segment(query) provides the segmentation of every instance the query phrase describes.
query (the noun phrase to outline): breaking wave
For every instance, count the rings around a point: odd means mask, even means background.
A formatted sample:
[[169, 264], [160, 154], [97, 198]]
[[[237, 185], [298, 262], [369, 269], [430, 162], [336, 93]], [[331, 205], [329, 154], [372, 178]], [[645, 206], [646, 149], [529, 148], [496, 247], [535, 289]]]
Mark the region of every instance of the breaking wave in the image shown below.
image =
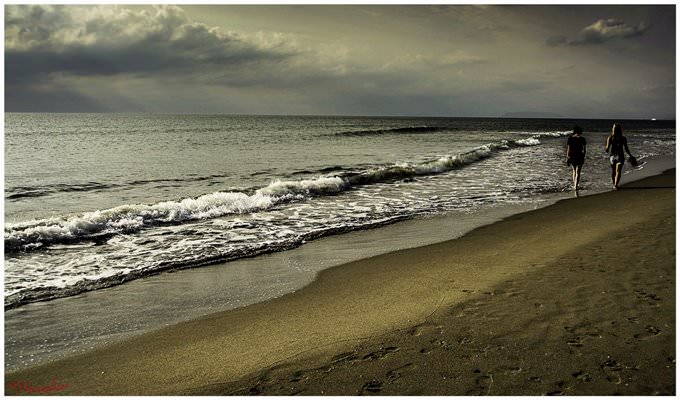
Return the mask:
[[562, 137], [570, 135], [573, 131], [547, 131], [543, 132], [515, 132], [515, 133], [523, 135], [530, 135], [535, 138], [546, 137]]
[[367, 130], [347, 131], [336, 133], [337, 136], [359, 136], [374, 135], [389, 134], [412, 133], [429, 133], [439, 131], [445, 129], [441, 127], [421, 126], [416, 126], [412, 127], [406, 127], [386, 129]]
[[9, 252], [21, 250], [29, 250], [56, 243], [67, 243], [82, 240], [90, 240], [108, 236], [118, 233], [131, 233], [150, 226], [213, 218], [231, 214], [242, 214], [270, 208], [281, 202], [299, 200], [309, 196], [342, 191], [345, 184], [339, 177], [322, 177], [314, 180], [288, 181], [277, 181], [251, 194], [240, 192], [216, 192], [193, 198], [188, 198], [178, 201], [167, 201], [149, 205], [145, 204], [124, 205], [109, 209], [96, 211], [68, 217], [59, 217], [7, 224], [5, 228], [5, 250]]
[[132, 233], [148, 227], [214, 218], [232, 214], [245, 214], [269, 209], [281, 203], [300, 201], [314, 197], [338, 194], [354, 186], [387, 183], [421, 176], [434, 175], [460, 168], [491, 156], [497, 152], [517, 147], [534, 146], [541, 144], [536, 137], [510, 141], [504, 140], [478, 147], [466, 152], [421, 163], [401, 163], [374, 167], [358, 171], [346, 171], [302, 180], [277, 180], [264, 187], [249, 192], [233, 191], [225, 192], [219, 191], [193, 198], [149, 204], [132, 204], [70, 216], [65, 216], [5, 224], [5, 252], [28, 251], [59, 243], [70, 243], [87, 240], [101, 240], [120, 233]]

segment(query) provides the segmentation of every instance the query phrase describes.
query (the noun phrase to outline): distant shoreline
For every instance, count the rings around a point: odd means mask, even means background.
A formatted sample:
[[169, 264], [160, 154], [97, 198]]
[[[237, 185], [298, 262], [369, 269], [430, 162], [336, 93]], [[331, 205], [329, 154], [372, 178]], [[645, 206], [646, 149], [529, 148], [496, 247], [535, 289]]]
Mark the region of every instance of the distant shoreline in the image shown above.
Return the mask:
[[186, 113], [164, 112], [137, 112], [133, 111], [117, 112], [98, 112], [94, 111], [80, 112], [70, 112], [48, 111], [41, 112], [29, 111], [5, 111], [4, 114], [83, 114], [105, 114], [128, 115], [181, 115], [204, 116], [241, 117], [285, 117], [302, 118], [307, 117], [320, 118], [324, 117], [335, 118], [357, 118], [378, 119], [382, 118], [395, 119], [538, 119], [561, 120], [604, 121], [649, 121], [666, 122], [675, 121], [677, 118], [628, 118], [606, 117], [590, 118], [561, 116], [543, 117], [533, 117], [511, 116], [512, 113], [507, 113], [500, 116], [455, 116], [433, 115], [347, 115], [338, 114], [336, 115], [330, 114], [250, 114], [228, 113]]

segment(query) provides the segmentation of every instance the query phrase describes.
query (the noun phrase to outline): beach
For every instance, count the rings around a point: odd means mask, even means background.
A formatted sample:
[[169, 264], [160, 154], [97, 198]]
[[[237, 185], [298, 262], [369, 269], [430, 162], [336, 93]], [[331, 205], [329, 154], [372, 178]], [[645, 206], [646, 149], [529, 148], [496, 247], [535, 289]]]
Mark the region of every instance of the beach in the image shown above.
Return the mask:
[[4, 355], [5, 393], [15, 395], [675, 395], [676, 19], [671, 5], [518, 6], [349, 4], [337, 5], [64, 5], [16, 4], [5, 7], [6, 108], [3, 116], [4, 160], [3, 243]]
[[174, 325], [85, 353], [5, 375], [6, 394], [24, 393], [17, 381], [50, 394], [256, 394], [355, 395], [359, 394], [404, 395], [615, 395], [675, 394], [675, 170], [626, 185], [622, 190], [562, 201], [542, 209], [519, 214], [477, 229], [452, 241], [380, 255], [322, 271], [313, 283], [296, 292], [268, 301]]

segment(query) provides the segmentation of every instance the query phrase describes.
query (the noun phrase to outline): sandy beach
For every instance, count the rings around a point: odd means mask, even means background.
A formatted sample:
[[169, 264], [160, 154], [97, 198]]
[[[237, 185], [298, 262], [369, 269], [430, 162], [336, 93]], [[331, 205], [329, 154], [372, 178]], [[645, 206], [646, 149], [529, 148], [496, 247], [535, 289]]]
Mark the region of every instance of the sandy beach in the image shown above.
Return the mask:
[[277, 299], [175, 325], [84, 354], [5, 375], [6, 394], [26, 394], [31, 387], [46, 394], [131, 395], [155, 394], [452, 395], [630, 395], [675, 394], [675, 171], [628, 184], [621, 191], [565, 200], [546, 208], [517, 215], [473, 231], [459, 239], [373, 257], [323, 271], [313, 283], [299, 291]]

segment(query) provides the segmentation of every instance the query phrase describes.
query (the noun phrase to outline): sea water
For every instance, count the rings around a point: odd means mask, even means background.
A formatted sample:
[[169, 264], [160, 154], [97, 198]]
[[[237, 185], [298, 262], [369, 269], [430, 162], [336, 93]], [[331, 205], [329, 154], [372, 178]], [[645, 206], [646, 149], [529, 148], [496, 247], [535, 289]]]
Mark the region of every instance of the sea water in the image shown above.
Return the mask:
[[[569, 168], [564, 165], [564, 137], [575, 123], [585, 127], [590, 146], [583, 178], [583, 195], [608, 190], [608, 166], [601, 146], [612, 121], [297, 117], [177, 116], [144, 115], [6, 114], [6, 277], [11, 270], [15, 286], [5, 285], [5, 369], [11, 371], [74, 354], [163, 326], [281, 296], [310, 283], [318, 271], [345, 262], [398, 249], [428, 244], [456, 237], [477, 226], [572, 195], [569, 190]], [[648, 164], [630, 174], [631, 178], [657, 173], [664, 167], [656, 155], [672, 155], [674, 140], [673, 122], [623, 121], [633, 152]], [[263, 251], [270, 254], [248, 258]]]
[[[405, 118], [110, 114], [29, 114], [5, 113], [5, 308], [14, 308], [33, 301], [47, 300], [105, 288], [165, 271], [191, 268], [294, 248], [321, 237], [380, 226], [407, 219], [448, 214], [452, 212], [478, 214], [495, 207], [537, 203], [554, 194], [571, 190], [570, 170], [565, 164], [565, 140], [575, 123], [583, 127], [589, 145], [582, 183], [582, 194], [607, 190], [610, 186], [604, 143], [613, 121], [598, 120], [459, 118]], [[620, 121], [632, 152], [643, 163], [649, 157], [675, 154], [675, 121]]]

